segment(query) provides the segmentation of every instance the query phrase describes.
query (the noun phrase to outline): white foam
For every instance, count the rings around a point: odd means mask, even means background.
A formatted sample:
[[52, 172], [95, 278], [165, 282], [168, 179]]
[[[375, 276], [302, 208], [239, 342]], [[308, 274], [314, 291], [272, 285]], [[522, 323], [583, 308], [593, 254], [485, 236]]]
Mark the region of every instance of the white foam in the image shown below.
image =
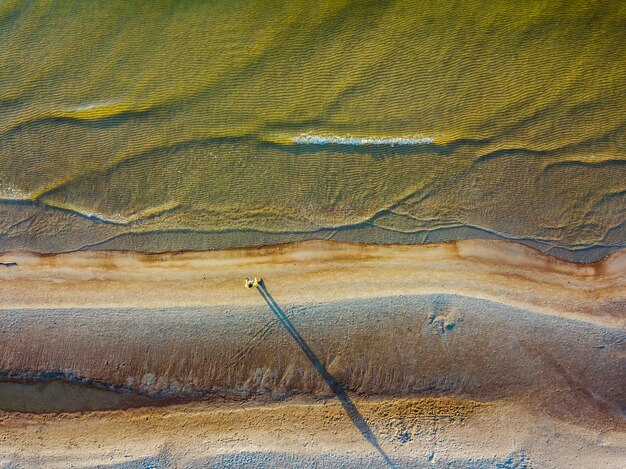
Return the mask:
[[107, 217], [103, 215], [71, 209], [75, 212], [85, 217], [90, 219], [94, 219], [102, 222], [116, 224], [125, 224], [129, 223], [131, 219], [120, 216], [116, 217]]
[[291, 138], [292, 142], [298, 144], [308, 144], [323, 145], [327, 144], [348, 145], [358, 146], [375, 145], [384, 145], [388, 146], [403, 145], [420, 145], [434, 143], [434, 138], [428, 137], [393, 137], [389, 138], [381, 137], [362, 137], [362, 138], [347, 136], [326, 136], [307, 134], [301, 134]]
[[103, 102], [101, 103], [95, 103], [76, 106], [68, 108], [69, 111], [85, 111], [95, 109], [105, 108], [117, 105], [117, 103], [113, 102]]
[[102, 214], [89, 212], [83, 210], [79, 210], [75, 208], [71, 208], [71, 210], [87, 218], [97, 220], [108, 223], [125, 225], [152, 216], [156, 216], [173, 209], [177, 208], [180, 204], [177, 202], [171, 202], [160, 205], [161, 206], [150, 207], [142, 211], [135, 212], [127, 216], [120, 215], [112, 216], [106, 216]]
[[4, 181], [0, 180], [0, 200], [28, 200], [29, 194], [26, 192], [19, 189], [12, 184]]

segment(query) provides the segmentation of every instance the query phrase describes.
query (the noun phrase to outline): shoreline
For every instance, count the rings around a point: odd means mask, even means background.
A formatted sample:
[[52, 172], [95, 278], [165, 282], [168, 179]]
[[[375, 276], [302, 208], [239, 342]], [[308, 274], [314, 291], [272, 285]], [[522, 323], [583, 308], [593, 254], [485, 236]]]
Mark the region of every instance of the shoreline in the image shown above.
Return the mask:
[[[213, 231], [199, 227], [193, 228], [174, 228], [160, 225], [159, 216], [143, 220], [148, 225], [110, 223], [69, 210], [25, 201], [0, 201], [0, 211], [6, 218], [5, 222], [8, 227], [0, 241], [0, 254], [19, 251], [53, 255], [83, 251], [130, 252], [149, 254], [257, 249], [309, 242], [333, 242], [369, 246], [389, 246], [438, 245], [465, 240], [479, 240], [518, 243], [563, 260], [578, 263], [593, 263], [624, 249], [622, 241], [626, 235], [626, 224], [622, 223], [604, 237], [595, 240], [555, 242], [552, 237], [523, 232], [504, 233], [489, 227], [465, 225], [418, 229], [414, 231], [397, 230], [368, 221], [338, 226], [333, 228], [321, 227], [295, 228], [283, 231], [264, 230], [252, 227], [226, 228]], [[31, 230], [41, 231], [43, 227], [52, 233], [57, 233], [61, 226], [64, 233], [69, 229], [75, 236], [41, 235], [33, 237], [29, 234]]]
[[0, 268], [0, 309], [56, 308], [151, 307], [258, 304], [258, 298], [242, 288], [244, 276], [262, 276], [282, 300], [292, 304], [301, 304], [408, 295], [454, 294], [496, 302], [542, 314], [558, 316], [620, 328], [626, 323], [621, 307], [626, 298], [626, 250], [621, 250], [608, 257], [590, 264], [570, 263], [518, 243], [499, 241], [466, 240], [435, 245], [368, 245], [341, 243], [332, 241], [309, 241], [269, 247], [153, 254], [112, 251], [81, 251], [53, 255], [24, 252], [4, 253], [1, 259], [18, 265]]
[[[0, 256], [6, 256], [11, 258], [15, 256], [38, 257], [42, 258], [58, 256], [67, 256], [84, 253], [106, 254], [139, 256], [147, 258], [156, 257], [154, 258], [182, 255], [200, 255], [214, 253], [242, 252], [250, 255], [268, 253], [280, 250], [301, 248], [311, 245], [363, 248], [380, 248], [384, 249], [403, 248], [432, 248], [477, 243], [512, 245], [517, 245], [535, 252], [538, 256], [545, 256], [560, 262], [582, 266], [591, 265], [601, 265], [611, 258], [626, 250], [625, 246], [593, 245], [577, 249], [557, 246], [553, 248], [576, 252], [591, 249], [607, 249], [611, 252], [597, 259], [579, 261], [561, 257], [542, 250], [534, 244], [528, 244], [522, 239], [478, 238], [455, 239], [414, 244], [408, 243], [362, 242], [358, 241], [314, 238], [300, 240], [245, 246], [237, 246], [209, 249], [177, 249], [158, 251], [149, 251], [137, 249], [121, 249], [91, 248], [54, 252], [40, 251], [24, 248], [0, 250]], [[539, 243], [531, 239], [533, 243]]]

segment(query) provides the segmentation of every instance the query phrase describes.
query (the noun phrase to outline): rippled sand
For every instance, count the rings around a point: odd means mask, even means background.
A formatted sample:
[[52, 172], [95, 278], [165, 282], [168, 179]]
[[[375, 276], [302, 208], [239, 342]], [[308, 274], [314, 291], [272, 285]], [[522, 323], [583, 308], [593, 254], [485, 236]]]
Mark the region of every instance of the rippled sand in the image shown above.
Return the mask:
[[311, 4], [300, 2], [152, 2], [146, 6], [123, 1], [35, 3], [23, 1], [5, 2], [0, 8], [0, 64], [0, 215], [0, 250], [27, 248], [48, 253], [88, 248], [159, 251], [260, 245], [315, 238], [382, 243], [419, 243], [481, 237], [516, 239], [573, 260], [595, 260], [624, 245], [625, 115], [624, 80], [626, 13], [620, 2], [449, 2], [348, 2], [332, 0]]

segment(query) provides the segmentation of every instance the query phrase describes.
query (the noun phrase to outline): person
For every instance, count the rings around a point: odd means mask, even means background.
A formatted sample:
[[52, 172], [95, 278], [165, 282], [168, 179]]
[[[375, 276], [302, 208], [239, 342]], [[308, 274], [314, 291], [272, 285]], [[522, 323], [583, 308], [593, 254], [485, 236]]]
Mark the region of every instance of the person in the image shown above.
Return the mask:
[[245, 280], [245, 287], [248, 288], [258, 287], [260, 279], [259, 281], [255, 276], [254, 280], [249, 279], [251, 278], [246, 277]]

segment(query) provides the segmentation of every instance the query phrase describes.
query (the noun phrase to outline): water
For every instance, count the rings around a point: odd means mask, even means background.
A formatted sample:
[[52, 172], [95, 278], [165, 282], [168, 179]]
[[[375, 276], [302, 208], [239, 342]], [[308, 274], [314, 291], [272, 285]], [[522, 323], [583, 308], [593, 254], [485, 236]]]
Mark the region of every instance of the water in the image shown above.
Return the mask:
[[625, 243], [626, 148], [626, 6], [621, 2], [532, 0], [519, 5], [507, 1], [421, 2], [401, 1], [241, 2], [61, 1], [4, 1], [0, 11], [0, 250], [25, 248], [51, 253], [88, 247], [152, 251], [230, 247], [315, 238], [368, 242], [420, 243], [472, 237], [495, 237], [520, 240], [561, 256], [583, 260], [598, 257]]
[[145, 396], [113, 391], [106, 389], [91, 387], [76, 383], [55, 380], [39, 382], [0, 382], [0, 410], [14, 412], [45, 413], [74, 412], [120, 409], [161, 404], [157, 399]]

